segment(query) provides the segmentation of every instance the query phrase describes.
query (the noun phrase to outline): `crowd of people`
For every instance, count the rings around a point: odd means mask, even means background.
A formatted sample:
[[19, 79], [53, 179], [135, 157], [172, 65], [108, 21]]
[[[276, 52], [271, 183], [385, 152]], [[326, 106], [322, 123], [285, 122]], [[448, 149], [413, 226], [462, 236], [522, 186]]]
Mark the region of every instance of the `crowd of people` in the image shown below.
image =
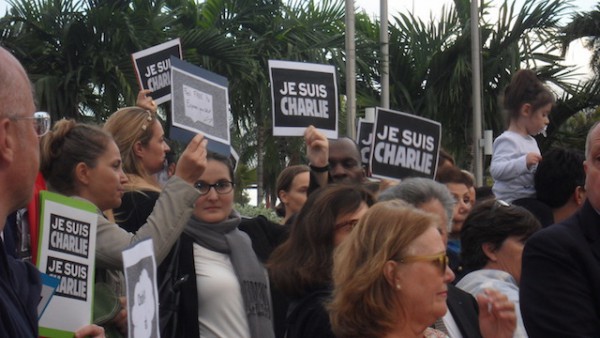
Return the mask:
[[[234, 169], [228, 157], [207, 151], [204, 136], [195, 136], [167, 172], [165, 163], [171, 152], [153, 100], [142, 90], [134, 107], [119, 109], [100, 127], [69, 120], [50, 122], [48, 114], [36, 112], [31, 85], [21, 64], [7, 51], [0, 48], [0, 183], [1, 188], [0, 219], [6, 219], [0, 251], [0, 337], [38, 337], [37, 308], [41, 290], [39, 271], [15, 249], [24, 245], [19, 209], [33, 212], [30, 201], [41, 188], [93, 203], [98, 213], [95, 283], [112, 304], [108, 313], [94, 307], [94, 322], [77, 330], [75, 337], [124, 337], [129, 335], [121, 251], [136, 242], [152, 237], [157, 266], [160, 336], [165, 337], [239, 337], [243, 338], [360, 337], [600, 337], [600, 189], [600, 133], [600, 123], [590, 128], [584, 152], [555, 148], [542, 155], [533, 136], [544, 131], [555, 98], [531, 70], [517, 71], [503, 99], [509, 116], [509, 129], [495, 140], [491, 169], [494, 188], [476, 187], [472, 174], [457, 167], [451, 155], [442, 151], [435, 179], [415, 177], [395, 182], [375, 182], [366, 175], [356, 143], [347, 137], [331, 141], [310, 125], [304, 135], [308, 165], [289, 166], [277, 178], [280, 223], [263, 217], [245, 218], [234, 209]], [[38, 233], [31, 223], [29, 233]]]

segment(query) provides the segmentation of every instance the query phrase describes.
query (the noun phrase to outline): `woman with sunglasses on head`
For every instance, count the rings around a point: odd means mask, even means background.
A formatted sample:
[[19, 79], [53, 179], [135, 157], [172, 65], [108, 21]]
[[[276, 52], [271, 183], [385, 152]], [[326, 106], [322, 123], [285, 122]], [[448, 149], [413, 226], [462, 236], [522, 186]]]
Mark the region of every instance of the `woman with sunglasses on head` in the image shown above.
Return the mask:
[[175, 255], [178, 269], [176, 278], [181, 280], [179, 301], [176, 320], [160, 324], [165, 326], [163, 337], [212, 337], [267, 338], [274, 337], [268, 279], [266, 270], [260, 262], [253, 250], [250, 238], [243, 232], [238, 229], [241, 221], [240, 215], [233, 209], [234, 197], [233, 168], [228, 158], [222, 155], [209, 152], [205, 171], [196, 178], [195, 186], [200, 195], [195, 202], [193, 211], [187, 214], [188, 221], [178, 243], [172, 251], [171, 255]]
[[113, 215], [117, 223], [125, 230], [135, 233], [145, 222], [152, 211], [162, 189], [155, 175], [164, 168], [166, 154], [171, 149], [166, 142], [162, 126], [156, 115], [156, 106], [148, 95], [148, 91], [141, 91], [138, 96], [137, 106], [122, 108], [111, 115], [104, 125], [103, 129], [112, 135], [122, 156], [123, 168], [128, 180], [124, 185], [125, 189], [121, 205], [113, 210]]
[[[57, 122], [49, 133], [41, 139], [41, 170], [50, 190], [72, 197], [89, 201], [97, 207], [98, 214], [96, 250], [96, 282], [104, 282], [110, 285], [108, 289], [114, 292], [114, 296], [123, 296], [125, 291], [119, 274], [122, 268], [122, 251], [133, 243], [148, 238], [153, 238], [156, 262], [160, 263], [167, 255], [182, 231], [192, 210], [192, 206], [199, 194], [193, 185], [197, 177], [202, 174], [206, 166], [206, 142], [200, 134], [194, 137], [182, 155], [175, 176], [171, 178], [160, 195], [146, 224], [141, 227], [135, 235], [124, 230], [104, 217], [103, 211], [119, 207], [124, 190], [123, 185], [128, 181], [122, 170], [121, 155], [112, 137], [106, 132], [94, 126], [83, 124], [70, 120], [62, 120]], [[113, 318], [114, 314], [107, 315], [108, 318]]]
[[331, 291], [331, 274], [334, 250], [348, 235], [358, 220], [374, 202], [373, 196], [362, 187], [351, 185], [329, 185], [313, 192], [298, 214], [290, 230], [289, 238], [273, 252], [268, 264], [270, 276], [274, 285], [291, 299], [286, 326], [286, 338], [319, 337], [334, 337], [330, 327], [328, 315], [323, 304], [329, 298]]
[[[455, 276], [447, 266], [448, 261], [445, 251], [445, 246], [435, 224], [439, 220], [432, 215], [409, 206], [404, 202], [393, 200], [378, 203], [369, 209], [346, 239], [335, 252], [333, 275], [333, 297], [328, 306], [333, 331], [338, 338], [360, 337], [377, 338], [448, 337], [443, 333], [429, 327], [446, 312], [447, 285]], [[495, 337], [511, 337], [514, 329], [514, 305], [498, 292], [490, 291], [478, 297], [482, 331], [489, 330], [496, 333]]]
[[517, 328], [513, 337], [528, 337], [520, 314], [519, 301], [519, 285], [521, 273], [521, 262], [523, 250], [526, 240], [535, 232], [542, 227], [535, 216], [523, 208], [509, 204], [501, 200], [488, 200], [475, 206], [465, 221], [461, 234], [462, 248], [462, 259], [467, 274], [457, 283], [458, 287], [474, 295], [481, 293], [486, 289], [493, 288], [505, 294], [515, 305], [517, 313]]

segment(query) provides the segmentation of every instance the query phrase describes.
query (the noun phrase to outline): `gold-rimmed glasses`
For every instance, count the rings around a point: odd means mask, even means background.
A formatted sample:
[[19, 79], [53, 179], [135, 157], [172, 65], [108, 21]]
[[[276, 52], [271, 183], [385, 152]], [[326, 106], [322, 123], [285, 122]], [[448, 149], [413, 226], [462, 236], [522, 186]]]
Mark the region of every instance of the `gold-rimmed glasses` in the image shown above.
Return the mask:
[[402, 263], [421, 262], [430, 262], [440, 270], [442, 274], [445, 274], [449, 259], [448, 258], [445, 251], [437, 254], [431, 255], [423, 255], [409, 256], [401, 258], [398, 262]]

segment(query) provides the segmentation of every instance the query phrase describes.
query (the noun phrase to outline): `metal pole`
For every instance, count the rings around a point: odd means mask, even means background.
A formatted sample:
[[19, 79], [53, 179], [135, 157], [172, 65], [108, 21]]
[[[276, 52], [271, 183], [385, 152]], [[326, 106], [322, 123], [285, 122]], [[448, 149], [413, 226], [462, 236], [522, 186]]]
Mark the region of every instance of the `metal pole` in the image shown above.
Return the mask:
[[478, 22], [479, 22], [478, 5], [478, 0], [471, 0], [471, 35], [472, 41], [471, 45], [472, 69], [472, 93], [473, 115], [472, 125], [473, 131], [474, 173], [477, 187], [483, 185], [483, 167], [482, 144], [482, 130], [481, 75], [480, 49], [481, 47]]
[[380, 17], [381, 23], [380, 32], [381, 54], [382, 61], [381, 72], [381, 106], [384, 108], [389, 109], [390, 102], [389, 81], [389, 45], [388, 22], [388, 0], [380, 0]]
[[355, 45], [355, 23], [354, 0], [346, 0], [345, 5], [345, 14], [346, 34], [345, 38], [346, 50], [346, 74], [347, 122], [346, 135], [352, 139], [355, 139], [356, 125], [355, 127], [356, 107], [356, 102], [355, 98], [356, 94], [356, 87], [355, 80], [356, 76], [355, 65], [356, 54]]

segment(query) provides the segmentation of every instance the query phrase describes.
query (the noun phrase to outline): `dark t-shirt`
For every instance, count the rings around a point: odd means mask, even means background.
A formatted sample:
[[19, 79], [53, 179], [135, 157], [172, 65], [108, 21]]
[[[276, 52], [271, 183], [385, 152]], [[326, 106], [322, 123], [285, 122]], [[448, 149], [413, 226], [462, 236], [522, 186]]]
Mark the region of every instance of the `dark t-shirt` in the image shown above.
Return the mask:
[[122, 203], [120, 207], [113, 210], [116, 223], [125, 230], [132, 233], [136, 233], [139, 228], [146, 223], [147, 219], [153, 210], [160, 193], [156, 191], [149, 191], [131, 191], [124, 194], [122, 198]]

